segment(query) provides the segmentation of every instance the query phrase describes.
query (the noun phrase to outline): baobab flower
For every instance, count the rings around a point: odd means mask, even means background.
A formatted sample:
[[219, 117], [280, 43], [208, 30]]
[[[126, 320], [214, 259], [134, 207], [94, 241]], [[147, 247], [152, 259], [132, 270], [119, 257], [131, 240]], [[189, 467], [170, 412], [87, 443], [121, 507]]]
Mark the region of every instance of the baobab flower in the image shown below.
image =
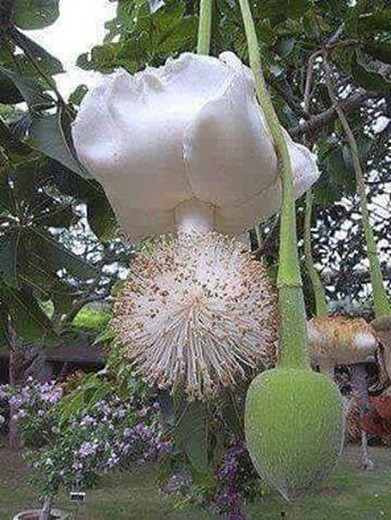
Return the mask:
[[263, 265], [244, 252], [242, 242], [212, 232], [204, 235], [188, 235], [179, 240], [173, 238], [159, 241], [150, 251], [142, 251], [132, 264], [130, 275], [115, 305], [113, 326], [117, 334], [117, 341], [122, 344], [129, 359], [136, 362], [136, 368], [147, 381], [160, 387], [172, 389], [182, 387], [190, 398], [208, 398], [220, 388], [234, 385], [246, 377], [246, 372], [272, 363], [275, 349], [276, 317], [274, 292]]
[[[174, 59], [169, 59], [162, 68], [147, 67], [144, 71], [131, 75], [122, 69], [103, 77], [101, 84], [85, 96], [73, 127], [73, 139], [79, 159], [102, 185], [124, 230], [133, 239], [146, 236], [177, 231], [177, 209], [190, 201], [197, 202], [199, 207], [208, 207], [213, 229], [225, 233], [242, 233], [279, 210], [281, 199], [281, 184], [276, 155], [271, 138], [265, 124], [263, 111], [257, 101], [252, 73], [232, 52], [225, 52], [218, 58], [185, 53]], [[288, 134], [284, 131], [293, 167], [295, 196], [299, 196], [315, 182], [319, 174], [313, 154], [304, 146], [292, 142]]]

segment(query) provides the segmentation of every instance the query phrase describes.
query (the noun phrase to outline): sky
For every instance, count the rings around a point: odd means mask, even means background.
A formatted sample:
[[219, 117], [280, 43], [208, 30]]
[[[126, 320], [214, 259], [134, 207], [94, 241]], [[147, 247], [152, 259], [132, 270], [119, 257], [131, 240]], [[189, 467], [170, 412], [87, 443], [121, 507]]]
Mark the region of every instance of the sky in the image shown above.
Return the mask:
[[96, 45], [102, 43], [105, 33], [104, 22], [115, 17], [116, 3], [108, 0], [60, 0], [60, 15], [56, 22], [45, 29], [33, 31], [24, 31], [28, 36], [42, 46], [61, 61], [66, 72], [67, 73], [55, 76], [56, 82], [61, 94], [66, 98], [79, 84], [84, 83], [91, 87], [96, 81], [97, 73], [90, 71], [84, 71], [75, 65], [77, 57], [81, 54], [89, 51]]

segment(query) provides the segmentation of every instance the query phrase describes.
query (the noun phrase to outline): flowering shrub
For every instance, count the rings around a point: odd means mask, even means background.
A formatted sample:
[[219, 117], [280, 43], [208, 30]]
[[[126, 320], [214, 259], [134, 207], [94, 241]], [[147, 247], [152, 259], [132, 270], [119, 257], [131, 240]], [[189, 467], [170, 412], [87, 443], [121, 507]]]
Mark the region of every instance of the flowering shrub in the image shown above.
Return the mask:
[[58, 414], [55, 406], [59, 401], [63, 394], [61, 387], [57, 386], [54, 380], [43, 384], [29, 377], [23, 387], [15, 388], [7, 385], [3, 386], [3, 394], [8, 397], [9, 408], [18, 412], [13, 416], [18, 422], [20, 433], [25, 444], [30, 448], [39, 448], [48, 444], [57, 434], [57, 430], [56, 426], [58, 419]]
[[[162, 438], [162, 425], [159, 418], [160, 407], [157, 402], [142, 402], [139, 398], [119, 396], [110, 385], [93, 375], [87, 382], [92, 383], [87, 388], [95, 398], [90, 400], [83, 386], [74, 391], [74, 395], [64, 396], [62, 387], [53, 381], [43, 384], [31, 379], [21, 388], [2, 387], [0, 397], [7, 398], [10, 405], [18, 410], [16, 417], [26, 451], [26, 458], [33, 469], [32, 481], [43, 499], [54, 498], [61, 486], [69, 490], [87, 489], [93, 485], [101, 474], [115, 468], [128, 469], [142, 465], [154, 460], [171, 447]], [[69, 404], [73, 404], [71, 409], [66, 408]], [[99, 391], [100, 398], [96, 399]], [[78, 406], [73, 406], [77, 402]]]
[[246, 499], [252, 499], [259, 493], [261, 482], [250, 460], [248, 452], [244, 444], [238, 441], [226, 451], [220, 464], [215, 473], [216, 485], [216, 490], [211, 500], [211, 507], [214, 512], [221, 515], [226, 515], [227, 520], [242, 520], [246, 518], [244, 510], [244, 503]]
[[191, 469], [181, 466], [169, 479], [165, 487], [166, 492], [176, 495], [178, 508], [185, 508], [190, 503], [199, 505], [214, 515], [231, 520], [245, 520], [246, 517], [244, 507], [246, 500], [250, 500], [265, 493], [263, 486], [252, 464], [247, 449], [241, 441], [235, 441], [225, 452], [214, 472], [211, 483], [206, 481], [200, 484], [192, 474]]

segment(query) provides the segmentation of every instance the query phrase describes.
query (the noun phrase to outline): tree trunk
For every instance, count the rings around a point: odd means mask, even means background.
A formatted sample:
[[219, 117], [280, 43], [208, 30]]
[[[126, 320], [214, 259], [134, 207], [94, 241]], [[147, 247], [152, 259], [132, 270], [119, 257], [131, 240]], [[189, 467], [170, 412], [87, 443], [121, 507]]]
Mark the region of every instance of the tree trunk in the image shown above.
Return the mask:
[[[13, 333], [9, 361], [9, 382], [11, 386], [16, 387], [20, 383], [21, 373], [20, 354], [16, 337]], [[14, 405], [10, 405], [9, 434], [8, 442], [11, 449], [16, 450], [21, 449], [21, 440], [18, 425], [18, 420], [15, 418], [18, 410]]]
[[[10, 328], [9, 334], [10, 342], [9, 373], [9, 381], [11, 386], [15, 387], [23, 385], [28, 377], [31, 376], [40, 381], [45, 381], [47, 374], [44, 352], [41, 347], [30, 347], [22, 343], [16, 335], [14, 331]], [[19, 410], [12, 406], [10, 408], [9, 435], [9, 447], [16, 450], [21, 448], [21, 440], [18, 425], [18, 421], [14, 418]]]

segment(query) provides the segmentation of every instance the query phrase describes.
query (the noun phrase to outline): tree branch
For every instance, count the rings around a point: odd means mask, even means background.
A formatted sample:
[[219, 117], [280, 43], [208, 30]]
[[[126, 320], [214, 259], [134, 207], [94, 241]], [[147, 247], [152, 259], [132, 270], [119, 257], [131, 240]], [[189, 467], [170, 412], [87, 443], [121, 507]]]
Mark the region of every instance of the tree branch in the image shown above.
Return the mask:
[[[341, 271], [336, 269], [329, 272], [322, 274], [322, 279], [325, 286], [335, 286], [336, 282], [341, 276]], [[371, 282], [370, 278], [370, 274], [368, 270], [361, 269], [351, 272], [351, 276], [357, 281], [362, 284], [369, 283]], [[391, 280], [391, 265], [385, 266], [382, 270], [384, 280]]]
[[314, 139], [317, 134], [324, 126], [338, 118], [338, 109], [342, 110], [345, 114], [353, 111], [360, 107], [365, 100], [381, 97], [380, 93], [368, 91], [362, 91], [345, 100], [341, 101], [332, 107], [322, 113], [312, 117], [307, 121], [288, 130], [292, 138], [296, 139], [304, 135], [305, 135], [310, 139]]

